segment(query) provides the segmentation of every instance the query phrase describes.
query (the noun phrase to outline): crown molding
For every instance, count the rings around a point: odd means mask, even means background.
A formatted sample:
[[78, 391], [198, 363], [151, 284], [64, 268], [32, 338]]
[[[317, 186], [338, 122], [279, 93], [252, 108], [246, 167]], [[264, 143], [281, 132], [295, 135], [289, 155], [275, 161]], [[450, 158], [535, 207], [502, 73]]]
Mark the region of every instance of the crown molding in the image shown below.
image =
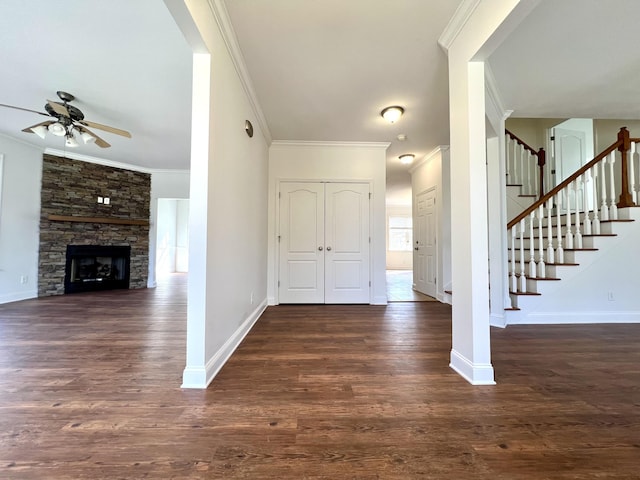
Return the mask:
[[463, 0], [460, 4], [439, 38], [438, 43], [444, 51], [448, 53], [449, 49], [466, 24], [481, 1], [482, 0]]
[[272, 136], [265, 117], [260, 105], [250, 76], [233, 27], [224, 0], [207, 0], [220, 31], [235, 68], [248, 99], [262, 133], [268, 145], [272, 144]]
[[386, 149], [392, 144], [388, 142], [358, 142], [336, 141], [303, 141], [281, 140], [276, 140], [272, 142], [272, 146], [310, 146], [333, 147], [344, 147], [367, 148], [381, 148]]
[[22, 139], [9, 135], [2, 133], [0, 133], [0, 138], [3, 138], [10, 141], [15, 142], [20, 144], [40, 151], [40, 152], [44, 151], [44, 147], [34, 144]]
[[150, 174], [159, 173], [184, 174], [190, 174], [190, 170], [166, 169], [154, 169], [126, 163], [114, 161], [98, 157], [61, 150], [49, 148], [45, 148], [44, 154], [54, 155], [60, 157], [91, 163], [127, 170]]
[[439, 145], [433, 150], [417, 162], [412, 165], [408, 170], [410, 174], [413, 174], [418, 168], [432, 160], [436, 156], [441, 153], [449, 150], [449, 145]]

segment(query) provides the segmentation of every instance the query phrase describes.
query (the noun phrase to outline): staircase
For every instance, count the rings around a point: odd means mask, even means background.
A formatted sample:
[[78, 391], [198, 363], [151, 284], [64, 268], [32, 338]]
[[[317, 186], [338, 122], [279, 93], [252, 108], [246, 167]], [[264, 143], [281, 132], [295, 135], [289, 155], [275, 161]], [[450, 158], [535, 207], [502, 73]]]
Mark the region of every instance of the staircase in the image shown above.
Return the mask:
[[636, 208], [639, 184], [636, 177], [640, 170], [636, 154], [640, 140], [631, 138], [625, 127], [618, 133], [618, 140], [560, 184], [543, 194], [545, 154], [542, 149], [536, 152], [507, 131], [507, 187], [512, 219], [508, 224], [509, 293], [511, 308], [505, 309], [506, 323], [574, 323], [640, 321], [640, 300], [632, 285], [637, 285], [636, 272], [640, 272], [640, 259], [636, 261], [637, 241], [640, 236], [640, 208]]

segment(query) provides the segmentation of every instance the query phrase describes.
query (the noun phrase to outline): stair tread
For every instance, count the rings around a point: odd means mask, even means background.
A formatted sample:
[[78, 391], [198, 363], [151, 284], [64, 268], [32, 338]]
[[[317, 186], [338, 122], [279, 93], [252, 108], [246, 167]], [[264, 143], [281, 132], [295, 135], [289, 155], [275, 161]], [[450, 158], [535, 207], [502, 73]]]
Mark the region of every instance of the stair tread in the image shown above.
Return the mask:
[[504, 308], [505, 311], [520, 311], [521, 309], [517, 307], [509, 307], [511, 308], [507, 307], [509, 308]]
[[544, 265], [551, 266], [578, 266], [581, 264], [577, 263], [547, 263]]
[[564, 250], [565, 252], [570, 251], [597, 251], [600, 249], [594, 248], [564, 248]]
[[509, 294], [524, 296], [541, 296], [541, 294], [540, 293], [530, 292], [519, 292], [509, 291]]

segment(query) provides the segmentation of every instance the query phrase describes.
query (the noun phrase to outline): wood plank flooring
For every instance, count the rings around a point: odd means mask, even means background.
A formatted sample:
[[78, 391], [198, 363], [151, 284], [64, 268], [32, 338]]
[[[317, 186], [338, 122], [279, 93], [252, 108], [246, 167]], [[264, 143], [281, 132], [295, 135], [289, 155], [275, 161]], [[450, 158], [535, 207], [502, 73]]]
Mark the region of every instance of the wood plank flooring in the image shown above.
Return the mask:
[[492, 332], [493, 360], [499, 384], [492, 387], [472, 387], [449, 369], [451, 307], [435, 302], [397, 303], [386, 306], [277, 306], [268, 309], [207, 391], [179, 389], [185, 354], [186, 278], [174, 275], [169, 283], [156, 289], [79, 294], [0, 305], [0, 479], [9, 479], [399, 479], [640, 479], [640, 325], [512, 327]]

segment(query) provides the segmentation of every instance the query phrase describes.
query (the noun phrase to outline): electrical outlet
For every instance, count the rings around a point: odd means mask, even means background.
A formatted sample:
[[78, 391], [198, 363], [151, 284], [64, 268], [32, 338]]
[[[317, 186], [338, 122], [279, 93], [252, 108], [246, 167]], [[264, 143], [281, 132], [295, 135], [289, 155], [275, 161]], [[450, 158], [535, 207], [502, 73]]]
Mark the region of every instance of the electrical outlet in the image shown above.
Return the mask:
[[610, 291], [609, 293], [608, 291], [608, 301], [614, 301], [614, 293]]
[[255, 293], [251, 292], [250, 297], [250, 304], [253, 305], [254, 301], [254, 294]]
[[28, 283], [28, 276], [26, 275], [21, 275], [20, 279], [20, 283], [23, 284], [23, 285]]

